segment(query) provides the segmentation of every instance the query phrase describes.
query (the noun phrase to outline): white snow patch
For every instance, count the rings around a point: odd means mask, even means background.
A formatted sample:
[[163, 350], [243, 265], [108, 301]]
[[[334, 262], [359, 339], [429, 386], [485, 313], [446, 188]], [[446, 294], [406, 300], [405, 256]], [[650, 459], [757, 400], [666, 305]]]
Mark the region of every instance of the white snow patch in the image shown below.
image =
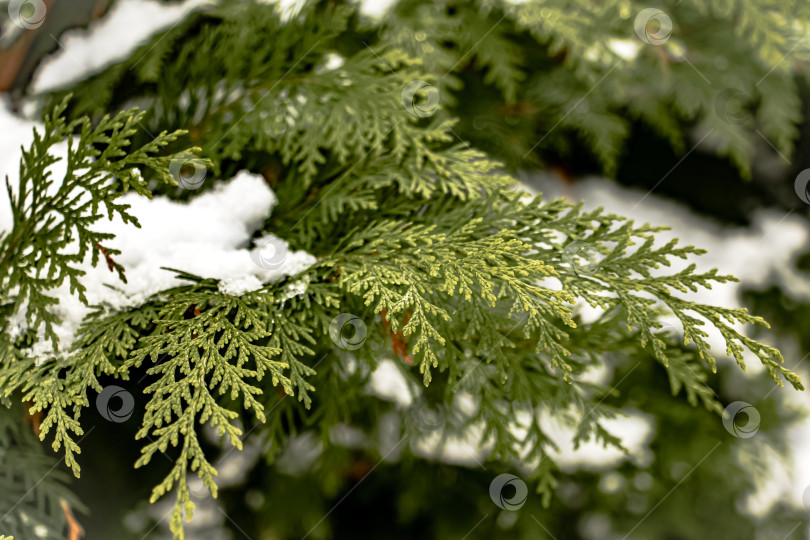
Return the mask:
[[192, 10], [202, 5], [214, 3], [210, 0], [188, 0], [179, 4], [169, 4], [153, 0], [118, 0], [107, 15], [86, 29], [69, 31], [63, 35], [60, 42], [61, 50], [50, 56], [39, 70], [32, 84], [34, 92], [44, 92], [68, 85], [81, 80], [112, 63], [127, 58], [133, 50], [147, 40], [150, 36], [179, 22]]
[[[573, 443], [575, 427], [564, 423], [548, 412], [537, 413], [528, 410], [519, 414], [509, 428], [517, 438], [525, 437], [530, 422], [538, 421], [542, 429], [557, 446], [559, 450], [548, 449], [549, 453], [563, 470], [570, 471], [581, 469], [608, 469], [628, 460], [643, 468], [652, 463], [653, 455], [648, 446], [654, 432], [652, 419], [649, 415], [633, 410], [622, 411], [623, 416], [612, 419], [601, 419], [601, 423], [608, 431], [621, 437], [623, 443], [628, 450], [627, 454], [613, 447], [607, 447], [593, 440], [583, 442], [575, 451]], [[479, 466], [487, 459], [493, 448], [492, 440], [483, 440], [484, 422], [476, 422], [465, 430], [463, 434], [453, 434], [442, 427], [411, 440], [412, 452], [422, 457], [460, 465]], [[522, 455], [527, 471], [537, 466], [536, 456], [529, 456], [529, 445], [515, 449]]]
[[237, 278], [226, 278], [220, 281], [217, 288], [224, 294], [232, 296], [240, 296], [246, 293], [260, 289], [263, 285], [261, 281], [256, 277], [252, 275], [248, 275]]
[[600, 423], [607, 431], [620, 437], [624, 446], [629, 450], [629, 455], [614, 447], [605, 447], [602, 443], [591, 440], [582, 443], [576, 450], [572, 441], [576, 431], [575, 427], [561, 422], [559, 418], [545, 411], [539, 415], [539, 422], [543, 430], [554, 442], [560, 450], [549, 449], [549, 453], [561, 469], [570, 471], [580, 468], [609, 468], [629, 459], [642, 468], [652, 463], [653, 455], [648, 446], [654, 431], [652, 416], [640, 412], [624, 410], [621, 416], [609, 419], [600, 419]]
[[[289, 250], [286, 242], [280, 240], [283, 256], [275, 259], [271, 267], [259, 266], [251, 255], [249, 239], [253, 231], [269, 213], [278, 200], [260, 176], [243, 171], [227, 182], [223, 182], [187, 203], [174, 201], [163, 197], [147, 198], [134, 193], [125, 194], [118, 202], [129, 205], [129, 213], [138, 218], [141, 228], [126, 224], [119, 218], [109, 221], [104, 218], [96, 224], [96, 229], [116, 235], [103, 247], [121, 250], [114, 260], [125, 267], [128, 282], [124, 284], [108, 270], [103, 260], [93, 268], [89, 259], [79, 266], [87, 274], [80, 279], [87, 288], [86, 295], [90, 305], [99, 304], [114, 309], [124, 309], [141, 303], [154, 294], [182, 283], [173, 273], [161, 268], [168, 267], [205, 277], [224, 280], [220, 289], [228, 294], [239, 294], [260, 288], [262, 284], [275, 281], [284, 276], [294, 275], [308, 268], [316, 259], [306, 252]], [[21, 143], [26, 144], [32, 139], [31, 128], [37, 124], [19, 119], [2, 107], [0, 118], [9, 128], [0, 137], [0, 167], [16, 188]], [[83, 319], [90, 311], [69, 289], [66, 283], [52, 292], [59, 300], [53, 311], [63, 320], [55, 329], [62, 351], [68, 350]], [[8, 231], [13, 224], [5, 190], [0, 190], [0, 225]], [[32, 351], [40, 358], [53, 353], [50, 341], [40, 340]], [[63, 174], [65, 162], [59, 162], [53, 168], [57, 185]], [[66, 147], [64, 143], [55, 149], [64, 155]], [[303, 293], [300, 286], [291, 294]]]
[[382, 18], [394, 4], [396, 0], [361, 0], [360, 5], [360, 13], [366, 16], [376, 19]]
[[[483, 467], [482, 463], [492, 451], [493, 443], [480, 443], [483, 433], [483, 422], [470, 427], [464, 438], [460, 438], [452, 435], [442, 438], [438, 459], [446, 463], [462, 465]], [[414, 450], [415, 454], [427, 457], [436, 457], [436, 451], [431, 455], [420, 439]]]
[[308, 471], [323, 452], [323, 443], [311, 430], [298, 435], [294, 436], [289, 439], [283, 451], [276, 461], [276, 465], [279, 471], [290, 476], [298, 476]]
[[[103, 229], [116, 235], [110, 246], [122, 250], [117, 260], [127, 268], [128, 284], [120, 287], [128, 293], [139, 292], [148, 295], [178, 284], [173, 274], [160, 269], [164, 267], [174, 268], [205, 277], [230, 280], [228, 286], [256, 284], [250, 278], [263, 282], [273, 281], [285, 275], [291, 275], [304, 269], [315, 261], [314, 257], [304, 252], [287, 251], [284, 259], [273, 268], [263, 268], [254, 263], [247, 248], [252, 230], [270, 211], [277, 200], [260, 176], [242, 171], [228, 182], [220, 183], [211, 191], [201, 194], [186, 204], [161, 197], [150, 200], [135, 194], [126, 195], [120, 199], [131, 206], [130, 212], [139, 218], [141, 229], [126, 225], [117, 219]], [[106, 270], [97, 268], [96, 272]]]
[[[42, 133], [42, 124], [30, 121], [11, 112], [7, 106], [3, 105], [0, 108], [0, 152], [0, 231], [8, 231], [13, 224], [13, 220], [9, 205], [8, 195], [5, 186], [5, 181], [7, 176], [12, 187], [16, 187], [19, 177], [19, 170], [21, 154], [21, 147], [28, 147], [33, 140], [33, 128], [37, 127]], [[54, 149], [54, 154], [66, 155], [66, 143]], [[54, 167], [60, 166], [58, 162]]]
[[386, 359], [381, 361], [376, 369], [372, 372], [367, 389], [372, 394], [386, 400], [392, 401], [403, 407], [410, 406], [414, 398], [411, 387], [401, 372], [398, 366], [391, 359]]
[[487, 459], [493, 448], [492, 441], [482, 441], [484, 430], [484, 422], [477, 422], [467, 428], [462, 435], [448, 433], [443, 427], [411, 440], [411, 449], [415, 455], [425, 458], [453, 464], [473, 467], [478, 466], [483, 467], [482, 462]]
[[628, 39], [612, 39], [607, 42], [609, 48], [615, 53], [622, 58], [629, 61], [633, 60], [637, 57], [641, 44], [639, 41]]

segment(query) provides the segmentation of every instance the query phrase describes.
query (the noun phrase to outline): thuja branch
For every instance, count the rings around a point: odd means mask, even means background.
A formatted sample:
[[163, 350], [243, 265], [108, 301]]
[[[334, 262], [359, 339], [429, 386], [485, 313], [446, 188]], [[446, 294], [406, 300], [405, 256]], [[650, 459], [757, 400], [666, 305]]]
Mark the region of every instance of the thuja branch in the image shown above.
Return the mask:
[[[35, 128], [33, 144], [23, 150], [16, 186], [5, 176], [13, 220], [11, 230], [0, 239], [0, 289], [8, 291], [13, 301], [12, 314], [23, 311], [28, 330], [35, 332], [41, 328], [56, 351], [59, 346], [54, 327], [59, 318], [50, 311], [58, 300], [49, 292], [68, 281], [71, 291], [86, 303], [85, 288], [80, 279], [84, 272], [79, 266], [89, 256], [94, 267], [102, 254], [107, 265], [125, 281], [124, 268], [113, 259], [120, 251], [102, 245], [113, 238], [112, 234], [99, 231], [95, 226], [105, 215], [110, 220], [116, 217], [137, 227], [137, 218], [128, 212], [128, 205], [116, 201], [130, 189], [146, 197], [152, 197], [139, 168], [146, 167], [153, 171], [161, 183], [176, 184], [168, 169], [170, 158], [158, 154], [183, 134], [182, 130], [161, 134], [140, 148], [130, 148], [130, 139], [145, 114], [134, 109], [102, 118], [93, 126], [87, 117], [68, 122], [63, 115], [68, 102], [66, 98], [45, 116], [42, 132]], [[65, 157], [56, 156], [57, 146], [66, 142]], [[57, 178], [60, 164], [65, 171]], [[5, 326], [8, 320], [0, 320], [0, 325]]]

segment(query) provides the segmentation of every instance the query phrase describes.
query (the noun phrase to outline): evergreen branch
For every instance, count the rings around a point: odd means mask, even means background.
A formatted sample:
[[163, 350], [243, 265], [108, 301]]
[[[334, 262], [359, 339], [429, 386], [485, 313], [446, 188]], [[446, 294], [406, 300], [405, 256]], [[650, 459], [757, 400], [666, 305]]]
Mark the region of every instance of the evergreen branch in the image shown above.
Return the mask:
[[[58, 338], [53, 326], [60, 321], [51, 309], [58, 301], [50, 292], [67, 281], [73, 294], [86, 304], [85, 288], [80, 279], [84, 272], [78, 266], [88, 255], [95, 266], [102, 252], [109, 267], [125, 282], [124, 269], [112, 259], [120, 251], [101, 245], [112, 238], [111, 234], [97, 231], [93, 226], [102, 218], [101, 207], [105, 209], [108, 220], [117, 217], [138, 227], [137, 219], [127, 212], [128, 207], [115, 201], [130, 188], [145, 196], [151, 196], [137, 166], [145, 166], [154, 170], [162, 182], [174, 182], [167, 168], [170, 158], [153, 156], [181, 135], [181, 131], [170, 134], [162, 133], [152, 141], [139, 148], [126, 150], [143, 114], [133, 110], [122, 112], [113, 117], [105, 116], [93, 127], [86, 118], [68, 123], [62, 115], [68, 103], [66, 98], [45, 116], [42, 135], [35, 128], [33, 144], [22, 152], [19, 179], [15, 190], [6, 179], [13, 220], [12, 228], [0, 241], [0, 288], [13, 294], [13, 313], [23, 312], [29, 331], [36, 332], [41, 328], [45, 339], [50, 340], [54, 351], [58, 351]], [[67, 138], [67, 155], [64, 159], [48, 153], [52, 148]], [[54, 164], [64, 160], [65, 173], [61, 179], [54, 178]], [[75, 132], [80, 132], [74, 139], [70, 136]]]
[[[195, 471], [216, 497], [215, 470], [207, 460], [197, 440], [196, 422], [216, 427], [220, 436], [226, 435], [233, 446], [241, 449], [241, 430], [232, 423], [239, 414], [220, 405], [212, 392], [222, 395], [228, 392], [231, 400], [241, 399], [244, 409], [252, 410], [258, 422], [265, 422], [263, 406], [256, 398], [263, 390], [249, 383], [248, 379], [259, 381], [269, 372], [273, 386], [280, 384], [288, 395], [293, 393], [291, 381], [283, 372], [289, 365], [271, 358], [281, 353], [280, 349], [258, 343], [268, 336], [264, 323], [267, 314], [252, 307], [242, 298], [225, 295], [211, 290], [205, 282], [175, 295], [160, 309], [155, 330], [121, 367], [125, 370], [139, 367], [147, 358], [154, 364], [146, 373], [158, 378], [143, 391], [152, 395], [146, 407], [143, 423], [136, 436], [140, 439], [151, 435], [156, 438], [144, 447], [135, 467], [147, 465], [156, 451], [164, 452], [170, 446], [177, 446], [182, 436], [181, 452], [168, 476], [153, 491], [151, 500], [155, 501], [174, 486], [178, 486], [177, 500], [172, 518], [172, 530], [182, 538], [182, 512], [190, 519], [194, 508], [186, 484], [188, 470]], [[184, 318], [190, 308], [193, 315]]]

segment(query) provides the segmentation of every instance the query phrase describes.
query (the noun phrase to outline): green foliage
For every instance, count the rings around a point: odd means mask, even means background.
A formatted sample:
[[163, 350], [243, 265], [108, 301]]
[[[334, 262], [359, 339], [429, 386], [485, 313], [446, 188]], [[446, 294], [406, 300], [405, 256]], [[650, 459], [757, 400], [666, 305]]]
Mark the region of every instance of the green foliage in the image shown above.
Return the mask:
[[[66, 99], [45, 116], [43, 134], [35, 130], [33, 143], [22, 155], [18, 181], [15, 189], [6, 181], [13, 219], [12, 230], [0, 237], [0, 290], [16, 291], [11, 311], [16, 314], [25, 306], [25, 324], [34, 333], [42, 327], [44, 338], [51, 341], [56, 351], [59, 340], [52, 327], [59, 321], [50, 309], [57, 301], [49, 292], [67, 281], [71, 291], [87, 304], [80, 278], [84, 272], [75, 266], [90, 255], [95, 266], [103, 254], [109, 267], [125, 280], [123, 268], [112, 259], [119, 251], [105, 248], [101, 243], [112, 238], [112, 234], [95, 231], [93, 227], [103, 216], [102, 207], [110, 221], [115, 216], [138, 227], [137, 219], [127, 212], [128, 206], [116, 203], [116, 199], [131, 189], [148, 197], [150, 193], [137, 167], [144, 166], [154, 170], [163, 182], [175, 183], [167, 169], [169, 158], [153, 156], [181, 134], [163, 134], [136, 150], [126, 150], [143, 114], [134, 110], [104, 117], [93, 127], [87, 118], [67, 122], [62, 115], [67, 105]], [[50, 153], [51, 149], [68, 138], [64, 175], [57, 183], [52, 167], [63, 159]], [[78, 140], [68, 137], [78, 131]]]
[[[155, 365], [146, 372], [156, 379], [143, 392], [151, 395], [138, 438], [154, 435], [136, 466], [148, 464], [155, 452], [179, 445], [181, 452], [168, 476], [154, 491], [153, 500], [178, 485], [178, 501], [172, 521], [173, 530], [181, 535], [183, 508], [188, 516], [194, 509], [186, 485], [188, 470], [196, 472], [215, 494], [214, 471], [197, 439], [196, 423], [210, 423], [238, 449], [242, 432], [233, 422], [241, 411], [252, 411], [258, 422], [265, 422], [265, 406], [256, 399], [263, 390], [279, 384], [291, 395], [295, 376], [301, 407], [295, 414], [305, 417], [312, 402], [308, 392], [322, 386], [304, 379], [317, 371], [305, 362], [316, 350], [291, 345], [306, 334], [322, 350], [326, 325], [297, 320], [296, 313], [324, 323], [337, 315], [338, 301], [368, 321], [384, 310], [392, 331], [405, 336], [424, 384], [440, 385], [442, 406], [451, 409], [454, 394], [461, 388], [480, 400], [480, 411], [464, 423], [484, 422], [485, 437], [494, 440], [493, 459], [515, 459], [527, 443], [531, 456], [545, 456], [550, 440], [536, 424], [522, 440], [502, 421], [506, 412], [545, 407], [561, 411], [574, 407], [584, 419], [578, 424], [577, 442], [595, 437], [607, 444], [622, 445], [598, 420], [617, 414], [600, 400], [606, 389], [578, 382], [577, 375], [600, 362], [583, 340], [570, 340], [566, 328], [577, 329], [571, 305], [580, 298], [606, 313], [590, 330], [606, 337], [624, 327], [636, 329], [639, 348], [649, 341], [654, 356], [669, 369], [671, 385], [675, 394], [685, 387], [689, 401], [720, 412], [696, 360], [700, 357], [714, 367], [702, 320], [685, 312], [693, 310], [722, 331], [728, 340], [730, 354], [748, 348], [763, 362], [780, 385], [783, 377], [800, 389], [800, 379], [782, 366], [780, 353], [742, 336], [729, 326], [734, 320], [761, 325], [763, 321], [744, 312], [694, 304], [673, 294], [731, 279], [713, 272], [696, 274], [693, 265], [669, 275], [651, 275], [651, 270], [700, 251], [671, 242], [654, 249], [654, 226], [635, 227], [618, 216], [591, 212], [562, 201], [522, 201], [519, 192], [497, 191], [460, 205], [450, 197], [422, 200], [425, 211], [417, 220], [395, 219], [397, 203], [386, 220], [375, 220], [345, 237], [338, 231], [329, 241], [335, 247], [301, 277], [307, 283], [305, 307], [282, 299], [289, 284], [271, 284], [261, 291], [236, 298], [219, 293], [213, 281], [196, 278], [193, 286], [165, 291], [141, 308], [102, 317], [96, 313], [84, 326], [71, 364], [110, 374], [110, 366], [121, 363], [118, 375], [125, 378], [147, 358]], [[656, 334], [659, 302], [679, 318], [695, 348], [668, 354], [666, 342]], [[569, 258], [567, 248], [575, 238], [595, 247], [603, 258], [593, 272], [585, 275], [579, 260]], [[328, 397], [316, 404], [312, 419], [320, 418], [319, 432], [326, 433], [343, 418], [326, 416], [322, 409], [334, 407]], [[552, 469], [538, 468], [538, 485], [550, 496]], [[370, 363], [385, 353], [386, 345], [380, 341], [361, 354]], [[225, 407], [218, 396], [229, 392], [228, 401], [239, 409]], [[259, 385], [265, 372], [270, 372], [270, 384]], [[286, 362], [271, 359], [286, 349]], [[562, 288], [540, 282], [554, 277]], [[371, 333], [382, 334], [382, 328], [374, 324]], [[598, 351], [616, 348], [604, 342]], [[465, 221], [470, 213], [482, 217]]]
[[[526, 159], [569, 159], [578, 143], [612, 176], [634, 121], [646, 124], [682, 152], [705, 134], [715, 151], [732, 159], [744, 176], [749, 175], [754, 143], [765, 137], [789, 160], [801, 115], [801, 106], [794, 80], [795, 66], [807, 58], [807, 47], [801, 44], [807, 29], [800, 24], [792, 26], [786, 21], [806, 21], [810, 13], [805, 2], [640, 2], [625, 0], [595, 3], [588, 0], [549, 0], [514, 3], [495, 0], [425, 3], [418, 0], [405, 0], [396, 4], [393, 14], [386, 19], [381, 39], [398, 44], [424, 60], [432, 72], [443, 73], [442, 102], [450, 104], [453, 113], [463, 119], [459, 135], [504, 158], [513, 167], [525, 167]], [[647, 8], [656, 8], [672, 24], [671, 33], [662, 32], [662, 42], [654, 44], [642, 41], [633, 29], [639, 15]], [[688, 126], [697, 126], [699, 135], [687, 143]]]
[[[149, 465], [156, 452], [177, 454], [170, 471], [152, 492], [152, 500], [176, 490], [171, 529], [181, 539], [184, 521], [194, 510], [187, 482], [195, 472], [216, 496], [215, 468], [198, 436], [204, 424], [237, 449], [251, 430], [268, 442], [265, 455], [270, 460], [299, 432], [312, 429], [325, 445], [334, 429], [347, 423], [374, 432], [390, 410], [364, 392], [371, 370], [403, 342], [414, 365], [396, 364], [413, 392], [450, 415], [458, 392], [471, 395], [476, 411], [452, 418], [457, 435], [479, 426], [493, 462], [525, 462], [546, 505], [557, 481], [552, 442], [532, 414], [547, 409], [575, 428], [574, 444], [590, 440], [624, 448], [602, 422], [621, 413], [607, 384], [583, 381], [584, 372], [620, 361], [657, 362], [666, 370], [670, 392], [718, 414], [724, 408], [707, 381], [718, 363], [707, 339], [712, 328], [725, 338], [726, 353], [745, 369], [745, 354], [758, 358], [776, 384], [803, 388], [799, 376], [784, 367], [780, 351], [743, 335], [736, 325], [768, 325], [745, 310], [697, 304], [687, 294], [735, 279], [685, 262], [703, 250], [655, 239], [663, 229], [566, 202], [527, 196], [497, 161], [457, 140], [452, 112], [464, 111], [464, 102], [451, 96], [480, 69], [501, 102], [531, 110], [510, 152], [529, 152], [538, 131], [552, 131], [558, 125], [582, 138], [608, 169], [614, 168], [629, 126], [623, 115], [628, 109], [683, 147], [681, 123], [702, 122], [743, 169], [749, 157], [743, 127], [715, 118], [715, 94], [698, 75], [731, 40], [726, 55], [758, 58], [717, 85], [750, 84], [772, 65], [784, 46], [770, 29], [775, 17], [754, 13], [748, 3], [734, 9], [747, 39], [725, 36], [702, 49], [700, 37], [688, 38], [691, 62], [680, 63], [676, 38], [667, 47], [642, 49], [636, 62], [623, 62], [606, 44], [610, 37], [628, 37], [637, 6], [631, 2], [522, 4], [462, 3], [456, 8], [403, 2], [366, 47], [345, 45], [345, 37], [369, 31], [349, 7], [310, 3], [286, 23], [271, 6], [231, 0], [198, 10], [115, 65], [77, 85], [69, 110], [60, 93], [51, 97], [61, 103], [45, 118], [45, 131], [24, 154], [18, 189], [12, 196], [14, 227], [2, 240], [3, 329], [24, 311], [30, 333], [3, 337], [0, 376], [3, 400], [32, 401], [31, 411], [46, 411], [41, 438], [54, 431], [54, 445], [77, 476], [81, 410], [89, 405], [88, 390], [101, 391], [100, 377], [151, 378], [142, 393], [148, 400], [136, 439], [149, 438], [135, 466]], [[84, 300], [78, 262], [104, 254], [111, 269], [123, 270], [100, 245], [111, 236], [90, 227], [100, 219], [100, 208], [137, 226], [136, 218], [114, 200], [131, 188], [143, 195], [158, 193], [186, 199], [166, 169], [171, 158], [155, 156], [168, 147], [197, 146], [221, 178], [243, 168], [264, 174], [280, 201], [255, 234], [271, 232], [318, 257], [315, 264], [300, 274], [238, 297], [223, 293], [214, 279], [178, 272], [192, 284], [160, 292], [140, 306], [112, 312], [100, 306], [83, 321], [71, 348], [38, 357], [29, 346], [49, 339], [56, 351], [52, 290], [65, 282]], [[762, 127], [783, 149], [793, 139], [795, 118], [789, 84], [780, 103], [761, 102], [770, 119]], [[369, 334], [362, 347], [348, 352], [329, 336], [330, 324], [343, 312], [360, 318]], [[56, 195], [50, 195], [52, 146], [72, 133], [66, 175]], [[442, 108], [427, 111], [431, 96], [408, 96], [404, 89], [423, 80], [439, 87]], [[400, 441], [419, 439], [424, 429], [410, 420], [415, 406], [395, 410], [403, 416]], [[696, 27], [718, 14], [672, 5], [672, 14]], [[683, 328], [682, 341], [661, 333], [663, 315], [675, 316]], [[147, 112], [100, 116], [132, 100], [145, 105]], [[598, 314], [593, 322], [583, 322], [577, 304], [591, 306]], [[647, 74], [662, 66], [672, 72], [651, 83]], [[768, 82], [790, 80], [791, 72], [779, 68]], [[517, 434], [512, 418], [530, 417]], [[66, 218], [56, 222], [44, 208], [55, 209]], [[534, 63], [529, 51], [542, 51], [542, 61]], [[673, 105], [680, 113], [674, 120], [665, 113]], [[589, 113], [572, 112], [583, 102]], [[79, 252], [65, 251], [75, 239]]]
[[[56, 467], [52, 456], [47, 455], [43, 447], [38, 442], [30, 425], [23, 423], [24, 409], [16, 403], [11, 409], [0, 408], [0, 484], [3, 488], [0, 492], [0, 527], [3, 531], [21, 538], [48, 537], [63, 537], [68, 524], [61, 506], [65, 503], [76, 509], [87, 511], [68, 488], [69, 475]], [[12, 538], [1, 535], [0, 538]]]
[[[24, 401], [32, 402], [31, 413], [49, 409], [41, 427], [40, 439], [55, 429], [53, 451], [64, 447], [66, 462], [78, 476], [80, 469], [74, 455], [80, 451], [71, 433], [80, 436], [84, 433], [78, 419], [81, 408], [88, 405], [87, 388], [102, 390], [95, 375], [114, 371], [113, 366], [104, 360], [97, 347], [120, 348], [117, 342], [106, 342], [91, 348], [92, 336], [78, 341], [77, 348], [87, 353], [87, 362], [79, 362], [67, 351], [59, 351], [59, 339], [53, 327], [60, 321], [52, 308], [59, 302], [52, 291], [67, 281], [71, 292], [87, 303], [80, 277], [85, 273], [77, 266], [88, 257], [95, 266], [103, 254], [109, 269], [124, 279], [124, 269], [111, 258], [119, 251], [105, 248], [101, 243], [112, 238], [112, 234], [99, 231], [94, 227], [106, 213], [108, 220], [117, 217], [138, 227], [137, 217], [128, 213], [128, 205], [116, 203], [119, 197], [131, 189], [144, 196], [151, 196], [146, 180], [140, 175], [138, 166], [150, 167], [163, 182], [175, 183], [167, 168], [170, 158], [155, 155], [181, 135], [163, 133], [140, 148], [130, 149], [130, 138], [143, 114], [133, 110], [102, 118], [93, 127], [86, 118], [67, 123], [62, 114], [66, 106], [64, 101], [45, 116], [43, 135], [36, 131], [30, 148], [23, 151], [18, 182], [14, 190], [7, 180], [13, 222], [12, 229], [0, 241], [0, 281], [5, 296], [3, 309], [0, 363], [0, 398], [5, 404], [16, 390], [22, 391]], [[54, 177], [53, 165], [63, 159], [51, 153], [51, 149], [68, 138], [64, 173], [59, 183]], [[116, 328], [118, 339], [125, 338], [126, 329]], [[18, 314], [24, 322], [22, 329], [15, 320]], [[52, 347], [35, 347], [49, 341]]]
[[[263, 391], [247, 382], [252, 378], [259, 382], [267, 372], [274, 386], [280, 384], [288, 394], [293, 394], [292, 383], [282, 372], [290, 365], [270, 359], [280, 353], [280, 349], [255, 343], [268, 335], [264, 328], [264, 320], [270, 315], [249, 305], [251, 297], [237, 298], [202, 289], [204, 283], [187, 291], [170, 293], [172, 299], [160, 308], [154, 333], [145, 338], [122, 368], [138, 367], [148, 357], [155, 365], [146, 372], [158, 379], [143, 391], [151, 396], [138, 438], [153, 436], [135, 467], [147, 465], [156, 451], [164, 452], [169, 444], [176, 446], [182, 436], [182, 450], [169, 476], [153, 491], [152, 502], [178, 485], [178, 499], [184, 502], [189, 519], [194, 508], [187, 488], [186, 473], [188, 468], [197, 469], [207, 488], [216, 496], [215, 469], [206, 459], [196, 437], [196, 422], [210, 423], [220, 436], [227, 435], [231, 444], [241, 450], [240, 429], [231, 424], [238, 414], [219, 405], [212, 390], [217, 389], [219, 396], [229, 391], [230, 400], [241, 398], [243, 408], [252, 411], [259, 421], [265, 421], [264, 409], [255, 397]], [[173, 530], [182, 531], [182, 514], [178, 504], [171, 520]], [[194, 315], [190, 318], [183, 317], [191, 305]]]
[[[504, 470], [493, 464], [458, 466], [406, 454], [394, 462], [383, 461], [335, 511], [343, 517], [311, 531], [311, 537], [415, 538], [420, 537], [518, 540], [524, 538], [566, 538], [574, 532], [609, 530], [617, 537], [625, 536], [648, 512], [652, 512], [628, 538], [693, 538], [701, 535], [750, 539], [767, 534], [783, 538], [799, 523], [808, 521], [802, 510], [787, 507], [769, 515], [767, 520], [750, 519], [739, 511], [739, 499], [729, 493], [750, 492], [771, 473], [751, 464], [753, 459], [766, 464], [781, 454], [779, 427], [785, 413], [776, 391], [755, 405], [762, 414], [761, 431], [752, 439], [732, 439], [714, 415], [699, 414], [680, 396], [667, 396], [667, 370], [650, 360], [647, 351], [637, 351], [638, 336], [636, 332], [589, 339], [587, 347], [622, 341], [628, 356], [617, 359], [610, 384], [619, 389], [604, 399], [612, 408], [645, 410], [656, 426], [648, 447], [656, 453], [650, 463], [629, 459], [616, 466], [557, 471], [554, 476], [559, 485], [548, 507], [544, 507], [541, 498], [530, 495], [520, 512], [499, 512], [493, 508], [487, 489], [493, 477]], [[250, 469], [248, 484], [220, 491], [218, 502], [246, 534], [254, 538], [273, 535], [284, 538], [301, 538], [356, 485], [361, 472], [376, 463], [377, 455], [358, 455], [338, 445], [328, 445], [312, 468], [294, 475], [262, 462]], [[745, 388], [744, 395], [761, 396], [768, 392], [769, 380], [738, 376], [734, 365], [721, 368], [709, 383], [724, 403]], [[443, 429], [455, 436], [458, 415], [449, 415]], [[600, 329], [583, 323], [576, 331], [575, 340]], [[264, 496], [246, 510], [245, 493], [259, 492]], [[672, 336], [664, 337], [671, 349], [679, 348]], [[693, 470], [688, 468], [705, 458], [704, 462]], [[695, 500], [703, 501], [696, 509]]]
[[[218, 162], [223, 158], [239, 160], [245, 151], [278, 151], [285, 164], [295, 159], [305, 180], [313, 178], [317, 167], [368, 153], [373, 157], [390, 129], [415, 146], [421, 133], [405, 129], [393, 116], [401, 89], [411, 78], [399, 68], [418, 59], [423, 67], [420, 78], [438, 92], [441, 110], [436, 119], [447, 118], [444, 109], [462, 120], [454, 132], [506, 161], [511, 168], [570, 158], [578, 147], [584, 147], [609, 176], [615, 174], [634, 121], [647, 125], [681, 152], [700, 143], [735, 162], [743, 176], [749, 176], [755, 143], [765, 140], [788, 160], [802, 115], [794, 66], [808, 58], [803, 26], [786, 23], [810, 17], [806, 2], [659, 2], [657, 6], [629, 0], [602, 1], [596, 9], [589, 0], [560, 0], [513, 3], [496, 0], [466, 0], [451, 3], [402, 0], [379, 24], [358, 17], [353, 6], [316, 2], [305, 5], [298, 16], [284, 24], [273, 8], [242, 0], [230, 0], [195, 13], [142, 46], [129, 59], [113, 65], [74, 88], [80, 96], [74, 113], [101, 113], [132, 98], [131, 85], [137, 85], [140, 100], [155, 110], [147, 122], [152, 131], [175, 125], [189, 126], [192, 141]], [[672, 29], [658, 41], [643, 40], [643, 10], [654, 7], [662, 14], [650, 24], [669, 20]], [[336, 68], [326, 61], [325, 52], [344, 54], [347, 63]], [[397, 96], [386, 92], [396, 86]]]

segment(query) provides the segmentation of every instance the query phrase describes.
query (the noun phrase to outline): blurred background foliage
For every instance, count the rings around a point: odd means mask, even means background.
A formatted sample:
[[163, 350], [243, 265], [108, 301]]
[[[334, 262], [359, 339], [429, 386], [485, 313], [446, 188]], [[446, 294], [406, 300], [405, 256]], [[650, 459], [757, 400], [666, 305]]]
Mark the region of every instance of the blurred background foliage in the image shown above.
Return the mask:
[[[347, 57], [370, 47], [402, 47], [428, 65], [441, 96], [441, 114], [457, 118], [456, 135], [498, 158], [535, 188], [543, 188], [532, 171], [549, 170], [569, 185], [592, 173], [675, 200], [727, 224], [748, 225], [756, 208], [775, 208], [808, 218], [808, 207], [794, 193], [793, 178], [810, 165], [807, 69], [810, 2], [686, 0], [654, 3], [673, 20], [672, 36], [659, 46], [643, 42], [633, 31], [634, 18], [648, 4], [628, 1], [532, 0], [515, 5], [494, 0], [401, 0], [382, 19], [371, 21], [346, 2], [320, 1], [317, 8], [337, 19], [314, 54], [334, 51]], [[249, 459], [240, 482], [222, 488], [218, 502], [229, 518], [214, 513], [213, 526], [190, 532], [190, 538], [301, 538], [320, 516], [329, 516], [311, 532], [310, 538], [439, 539], [687, 539], [704, 538], [769, 539], [806, 538], [808, 513], [785, 502], [763, 517], [747, 513], [744, 502], [769, 476], [768, 459], [787, 456], [786, 432], [801, 414], [788, 409], [765, 377], [747, 377], [724, 367], [709, 382], [722, 403], [762, 396], [755, 404], [762, 417], [760, 431], [752, 440], [731, 438], [718, 418], [672, 394], [664, 367], [629, 355], [621, 357], [610, 376], [618, 391], [605, 404], [652, 411], [651, 462], [624, 461], [617, 466], [560, 471], [555, 495], [547, 509], [532, 495], [519, 513], [500, 510], [489, 499], [488, 486], [497, 471], [404, 456], [377, 464], [378, 456], [362, 448], [328, 446], [303, 470], [285, 471], [275, 463]], [[71, 114], [101, 115], [136, 103], [146, 107], [178, 101], [177, 88], [199, 86], [214, 90], [189, 63], [183, 47], [223, 21], [201, 10], [155, 36], [127, 59], [62, 90], [35, 97], [46, 103], [72, 91]], [[161, 515], [145, 510], [152, 473], [118, 468], [119, 457], [133, 463], [138, 454], [125, 425], [107, 426], [85, 442], [85, 472], [69, 486], [87, 508], [74, 502], [89, 538], [159, 538]], [[48, 0], [48, 17], [39, 29], [20, 32], [6, 24], [0, 39], [0, 87], [15, 108], [32, 96], [31, 84], [40, 62], [59, 49], [59, 38], [68, 30], [86, 26], [108, 14], [115, 0]], [[770, 321], [782, 345], [797, 359], [810, 354], [810, 302], [794, 297], [775, 278], [767, 286], [744, 289], [743, 303]], [[39, 446], [10, 422], [4, 408], [0, 434], [4, 443], [0, 479], [16, 471], [48, 472], [40, 452], [18, 451]], [[206, 124], [178, 103], [175, 115], [155, 106], [144, 121], [143, 140], [164, 129], [190, 126], [189, 143]], [[270, 170], [278, 166], [256, 155], [225, 156], [203, 147], [225, 175], [239, 169]], [[52, 499], [38, 506], [43, 516], [53, 516], [65, 477], [53, 471]], [[199, 58], [215, 73], [220, 63], [250, 51], [228, 50], [218, 57]], [[797, 271], [808, 280], [810, 252], [796, 259]], [[10, 492], [0, 488], [5, 506]]]

